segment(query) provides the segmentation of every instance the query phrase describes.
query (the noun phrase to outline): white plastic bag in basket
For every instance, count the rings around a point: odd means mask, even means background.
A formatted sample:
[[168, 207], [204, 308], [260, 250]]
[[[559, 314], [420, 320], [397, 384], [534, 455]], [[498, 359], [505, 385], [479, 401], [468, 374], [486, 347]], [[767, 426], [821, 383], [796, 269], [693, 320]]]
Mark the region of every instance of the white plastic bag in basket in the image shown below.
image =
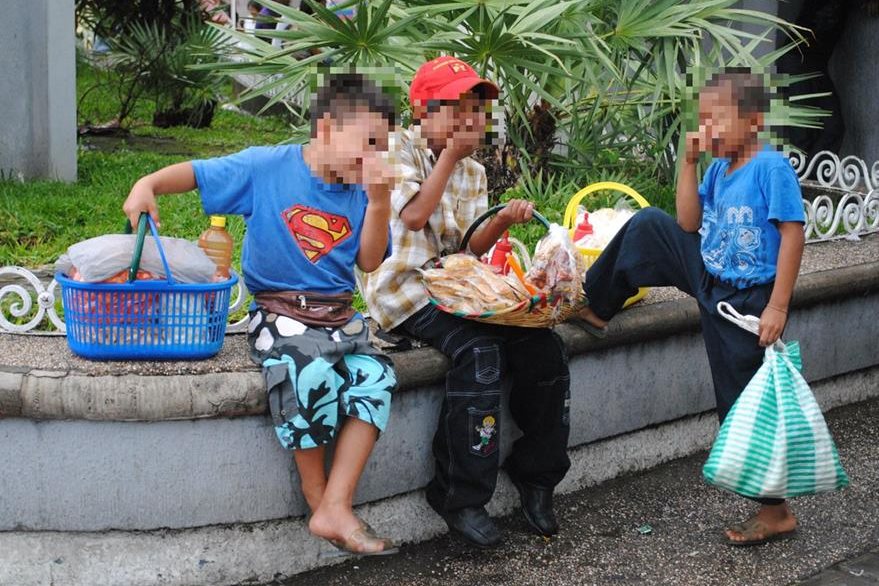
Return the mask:
[[[97, 237], [82, 241], [69, 247], [66, 254], [62, 255], [56, 263], [56, 269], [68, 275], [75, 266], [84, 282], [101, 282], [130, 267], [136, 239], [134, 234], [111, 234]], [[197, 244], [181, 238], [160, 237], [173, 277], [179, 283], [210, 283], [217, 268], [214, 263]], [[153, 237], [147, 236], [144, 243], [140, 268], [165, 278], [165, 271]]]

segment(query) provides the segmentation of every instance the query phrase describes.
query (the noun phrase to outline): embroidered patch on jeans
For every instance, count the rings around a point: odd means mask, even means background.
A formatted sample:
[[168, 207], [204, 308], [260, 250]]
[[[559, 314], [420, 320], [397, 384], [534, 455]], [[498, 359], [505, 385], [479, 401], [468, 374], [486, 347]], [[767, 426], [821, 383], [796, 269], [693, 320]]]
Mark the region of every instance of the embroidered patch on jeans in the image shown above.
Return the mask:
[[497, 451], [499, 443], [499, 422], [497, 418], [497, 410], [485, 411], [470, 409], [469, 411], [470, 434], [470, 449], [473, 454], [485, 457], [492, 455]]

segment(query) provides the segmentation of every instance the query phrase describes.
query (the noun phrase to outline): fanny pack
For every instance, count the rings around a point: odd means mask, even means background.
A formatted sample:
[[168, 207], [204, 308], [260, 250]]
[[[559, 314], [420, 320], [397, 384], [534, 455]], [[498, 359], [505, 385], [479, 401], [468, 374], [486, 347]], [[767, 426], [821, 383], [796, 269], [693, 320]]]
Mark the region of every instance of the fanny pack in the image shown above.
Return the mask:
[[254, 295], [256, 303], [267, 311], [287, 316], [309, 326], [318, 327], [341, 327], [350, 321], [357, 312], [353, 307], [353, 293], [327, 294], [314, 293], [302, 291], [266, 291]]

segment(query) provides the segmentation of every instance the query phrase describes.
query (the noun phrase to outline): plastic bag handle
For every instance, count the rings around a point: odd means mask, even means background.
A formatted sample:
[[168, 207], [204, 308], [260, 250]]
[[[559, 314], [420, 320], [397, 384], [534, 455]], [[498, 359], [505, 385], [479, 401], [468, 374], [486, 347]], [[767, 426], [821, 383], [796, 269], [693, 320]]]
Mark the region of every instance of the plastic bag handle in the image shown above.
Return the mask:
[[[717, 310], [720, 315], [732, 323], [753, 334], [759, 336], [759, 327], [760, 319], [752, 315], [742, 315], [728, 302], [722, 301], [717, 303]], [[786, 352], [786, 347], [780, 337], [772, 347], [777, 351]]]
[[[149, 228], [157, 247], [166, 275], [166, 279], [169, 285], [175, 284], [158, 232], [157, 228], [151, 216], [144, 211], [139, 218], [138, 227], [128, 278], [128, 282], [134, 282], [137, 278], [137, 273], [140, 267], [147, 227]], [[126, 222], [126, 233], [131, 233], [131, 226], [130, 222]]]
[[[467, 250], [471, 237], [483, 222], [507, 206], [507, 204], [500, 204], [491, 208], [475, 219], [466, 232], [462, 240], [460, 250], [463, 251]], [[541, 214], [535, 210], [532, 210], [532, 219], [536, 220], [542, 224], [548, 231], [551, 223]]]

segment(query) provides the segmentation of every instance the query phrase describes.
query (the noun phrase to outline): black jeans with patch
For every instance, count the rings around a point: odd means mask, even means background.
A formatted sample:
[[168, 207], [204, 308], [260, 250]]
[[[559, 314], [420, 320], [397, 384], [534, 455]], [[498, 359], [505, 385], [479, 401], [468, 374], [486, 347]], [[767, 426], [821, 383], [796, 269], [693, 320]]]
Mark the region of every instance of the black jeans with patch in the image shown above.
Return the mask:
[[[760, 316], [769, 301], [773, 287], [771, 283], [739, 289], [718, 280], [706, 270], [701, 254], [700, 234], [685, 232], [670, 215], [656, 208], [647, 208], [637, 213], [617, 234], [589, 270], [583, 286], [591, 309], [602, 319], [608, 320], [621, 310], [626, 299], [635, 294], [640, 286], [673, 286], [695, 298], [700, 308], [702, 332], [713, 380], [718, 416], [721, 423], [738, 397], [762, 365], [765, 349], [759, 346], [757, 337], [720, 316], [717, 310], [718, 301], [726, 301], [742, 314]], [[754, 499], [763, 504], [780, 504], [784, 499]]]
[[539, 487], [552, 488], [561, 481], [571, 465], [566, 451], [569, 433], [570, 378], [564, 344], [550, 329], [519, 328], [485, 324], [452, 316], [430, 305], [417, 312], [399, 327], [403, 332], [427, 342], [450, 358], [452, 365], [446, 376], [446, 394], [433, 444], [435, 475], [427, 489], [427, 499], [435, 510], [443, 513], [486, 504], [495, 490], [499, 461], [499, 440], [503, 425], [500, 406], [503, 383], [509, 379], [511, 389], [510, 408], [513, 419], [524, 435], [514, 442], [512, 452], [505, 464], [508, 471], [522, 481]]

